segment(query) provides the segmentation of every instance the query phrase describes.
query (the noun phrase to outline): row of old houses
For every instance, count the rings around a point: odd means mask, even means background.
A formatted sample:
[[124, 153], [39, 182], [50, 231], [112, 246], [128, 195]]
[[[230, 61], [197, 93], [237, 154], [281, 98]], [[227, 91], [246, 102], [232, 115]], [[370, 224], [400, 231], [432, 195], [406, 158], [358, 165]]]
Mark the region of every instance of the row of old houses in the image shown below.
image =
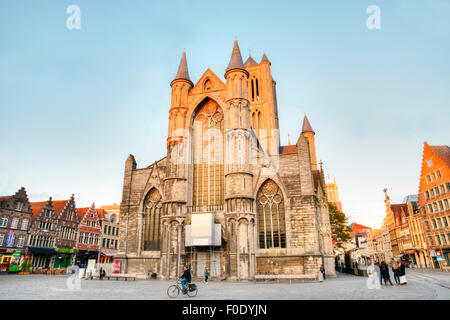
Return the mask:
[[429, 145], [425, 141], [423, 152], [418, 194], [406, 196], [401, 204], [392, 204], [388, 192], [384, 188], [386, 209], [386, 214], [381, 229], [374, 229], [369, 232], [367, 238], [368, 249], [367, 255], [377, 261], [404, 260], [409, 266], [424, 268], [437, 268], [450, 270], [450, 148], [446, 145]]
[[93, 203], [90, 207], [76, 208], [74, 195], [65, 200], [54, 200], [50, 197], [47, 201], [37, 202], [30, 202], [27, 195], [25, 188], [21, 188], [14, 195], [0, 196], [0, 273], [39, 270], [65, 269], [73, 265], [84, 266], [90, 258], [100, 263], [112, 263], [118, 246], [120, 207], [115, 205], [96, 208]]

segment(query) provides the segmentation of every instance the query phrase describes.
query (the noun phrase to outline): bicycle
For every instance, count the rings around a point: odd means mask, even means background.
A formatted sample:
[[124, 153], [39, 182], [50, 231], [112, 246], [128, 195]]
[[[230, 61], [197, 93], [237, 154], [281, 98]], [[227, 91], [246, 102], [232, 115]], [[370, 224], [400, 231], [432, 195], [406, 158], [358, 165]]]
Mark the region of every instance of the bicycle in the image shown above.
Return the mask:
[[[167, 293], [170, 298], [176, 298], [179, 294], [181, 290], [182, 292], [181, 280], [177, 280], [176, 284], [174, 285], [169, 286], [168, 290], [167, 288]], [[194, 297], [197, 295], [198, 291], [197, 286], [193, 283], [188, 283], [186, 284], [187, 290], [186, 294], [190, 297]]]

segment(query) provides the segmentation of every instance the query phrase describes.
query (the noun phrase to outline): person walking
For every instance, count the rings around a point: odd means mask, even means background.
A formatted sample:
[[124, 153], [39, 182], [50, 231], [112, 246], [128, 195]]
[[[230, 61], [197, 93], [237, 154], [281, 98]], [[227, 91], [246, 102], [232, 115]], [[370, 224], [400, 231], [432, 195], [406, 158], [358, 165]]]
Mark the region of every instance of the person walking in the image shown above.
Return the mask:
[[406, 275], [406, 266], [404, 261], [401, 261], [401, 263], [399, 269], [399, 283], [403, 285], [403, 284], [407, 284]]
[[325, 270], [323, 263], [320, 268], [320, 272], [322, 273], [324, 281], [326, 279]]
[[385, 285], [387, 286], [387, 282], [389, 282], [392, 287], [393, 285], [390, 279], [389, 270], [388, 266], [384, 260], [381, 264], [381, 270], [382, 276], [384, 280]]
[[398, 264], [395, 260], [392, 265], [392, 270], [394, 274], [394, 279], [396, 283], [396, 285], [400, 285], [400, 269]]
[[209, 273], [208, 268], [209, 267], [205, 266], [204, 274], [205, 278], [204, 282], [207, 284], [208, 284]]
[[381, 286], [382, 284], [382, 279], [383, 279], [381, 267], [380, 261], [379, 263], [377, 260], [376, 265], [378, 267], [377, 269], [379, 276], [379, 280]]

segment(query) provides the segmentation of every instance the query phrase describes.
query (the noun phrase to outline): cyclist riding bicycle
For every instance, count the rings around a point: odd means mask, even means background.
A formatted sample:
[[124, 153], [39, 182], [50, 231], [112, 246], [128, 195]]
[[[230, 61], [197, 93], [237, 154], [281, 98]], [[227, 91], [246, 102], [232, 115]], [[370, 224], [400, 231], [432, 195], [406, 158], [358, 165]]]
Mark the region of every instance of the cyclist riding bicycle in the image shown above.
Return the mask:
[[179, 279], [181, 280], [182, 290], [183, 288], [182, 293], [185, 294], [187, 293], [186, 284], [191, 282], [191, 273], [189, 268], [186, 264], [183, 268], [184, 269], [184, 273], [181, 275]]

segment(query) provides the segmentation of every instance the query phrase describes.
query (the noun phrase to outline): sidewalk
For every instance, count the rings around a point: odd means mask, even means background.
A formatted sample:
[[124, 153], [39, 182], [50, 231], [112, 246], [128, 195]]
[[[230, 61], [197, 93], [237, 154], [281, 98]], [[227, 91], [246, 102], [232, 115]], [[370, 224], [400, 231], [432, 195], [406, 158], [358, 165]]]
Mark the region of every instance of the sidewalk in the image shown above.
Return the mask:
[[441, 269], [425, 268], [407, 268], [406, 270], [412, 271], [425, 272], [431, 272], [446, 273], [450, 273], [450, 269], [449, 268], [445, 269]]

